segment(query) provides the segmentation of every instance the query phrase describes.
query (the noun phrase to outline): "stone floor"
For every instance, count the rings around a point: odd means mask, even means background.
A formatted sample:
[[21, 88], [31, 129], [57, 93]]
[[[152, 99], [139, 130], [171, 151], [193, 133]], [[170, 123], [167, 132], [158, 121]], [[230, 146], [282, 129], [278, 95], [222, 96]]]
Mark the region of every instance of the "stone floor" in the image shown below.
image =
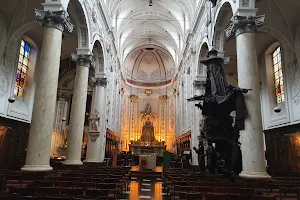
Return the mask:
[[[153, 173], [146, 172], [136, 173], [141, 171], [140, 170], [137, 166], [133, 166], [131, 172], [132, 170], [132, 175], [131, 180], [128, 191], [124, 192], [123, 197], [122, 195], [121, 200], [125, 199], [132, 200], [168, 200], [169, 198], [166, 194], [163, 188], [163, 185], [161, 177], [162, 177], [162, 168], [160, 167], [155, 167], [157, 168], [151, 172]], [[158, 173], [160, 174], [159, 178], [157, 177]]]
[[169, 199], [164, 191], [162, 184], [162, 180], [159, 178], [155, 179], [157, 180], [152, 179], [136, 178], [132, 177], [131, 182], [129, 188], [129, 190], [125, 192], [124, 193], [121, 199], [136, 200], [167, 200]]

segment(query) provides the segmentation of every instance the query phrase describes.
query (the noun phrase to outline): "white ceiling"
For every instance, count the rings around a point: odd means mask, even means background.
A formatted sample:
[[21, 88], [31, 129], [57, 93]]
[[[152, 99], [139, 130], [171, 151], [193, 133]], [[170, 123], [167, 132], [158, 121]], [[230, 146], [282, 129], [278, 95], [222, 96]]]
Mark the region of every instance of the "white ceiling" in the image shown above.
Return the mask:
[[174, 61], [172, 57], [165, 49], [158, 47], [154, 45], [150, 46], [151, 45], [145, 45], [140, 47], [133, 50], [127, 57], [124, 65], [126, 66], [123, 71], [124, 76], [126, 81], [137, 86], [150, 87], [165, 85], [171, 82], [174, 77], [175, 73], [175, 65]]
[[138, 48], [142, 46], [146, 47], [154, 45], [164, 50], [169, 55], [170, 55], [175, 64], [172, 66], [174, 72], [178, 61], [178, 55], [182, 52], [184, 38], [188, 31], [191, 19], [193, 19], [193, 11], [197, 1], [191, 0], [152, 0], [153, 5], [149, 7], [149, 0], [106, 0], [106, 5], [111, 15], [111, 19], [114, 29], [115, 36], [120, 54], [123, 72], [129, 70], [125, 68], [131, 67], [133, 66], [126, 66], [125, 59]]

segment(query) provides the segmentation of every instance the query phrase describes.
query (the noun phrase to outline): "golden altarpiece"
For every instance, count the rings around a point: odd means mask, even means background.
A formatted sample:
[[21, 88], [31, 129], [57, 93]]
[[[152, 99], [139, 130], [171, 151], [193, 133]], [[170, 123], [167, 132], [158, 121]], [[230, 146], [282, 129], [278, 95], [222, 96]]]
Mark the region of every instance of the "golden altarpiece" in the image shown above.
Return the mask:
[[158, 141], [155, 137], [154, 132], [155, 132], [152, 120], [155, 120], [156, 116], [156, 114], [152, 113], [150, 104], [147, 104], [145, 109], [146, 110], [141, 113], [141, 120], [144, 121], [142, 129], [142, 133], [140, 138], [136, 141], [131, 141], [131, 143], [129, 146], [130, 151], [134, 154], [138, 155], [145, 154], [149, 154], [154, 153], [159, 156], [162, 156], [164, 151], [166, 150], [166, 146], [164, 141]]

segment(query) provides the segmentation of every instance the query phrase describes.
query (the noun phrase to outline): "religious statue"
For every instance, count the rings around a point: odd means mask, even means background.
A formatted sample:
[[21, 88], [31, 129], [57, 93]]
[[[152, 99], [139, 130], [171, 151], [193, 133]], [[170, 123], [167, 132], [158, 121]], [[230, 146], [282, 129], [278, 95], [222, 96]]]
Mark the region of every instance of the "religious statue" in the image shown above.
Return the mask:
[[141, 118], [143, 119], [147, 119], [147, 117], [150, 118], [155, 119], [156, 118], [156, 114], [152, 113], [151, 109], [151, 105], [148, 103], [145, 108], [145, 111], [142, 111], [141, 114]]
[[209, 174], [215, 174], [216, 164], [217, 161], [215, 148], [213, 147], [211, 142], [209, 142], [208, 147], [206, 151], [207, 159], [207, 166]]
[[201, 140], [199, 140], [198, 149], [195, 147], [193, 147], [193, 148], [197, 154], [198, 156], [198, 164], [200, 171], [201, 172], [205, 171], [205, 162], [204, 155], [205, 157], [204, 152], [204, 148], [203, 141]]
[[97, 132], [99, 131], [100, 127], [100, 112], [99, 114], [98, 109], [95, 109], [95, 111], [93, 115], [94, 116], [89, 118], [92, 131]]
[[[202, 136], [207, 139], [209, 145], [207, 151], [207, 160], [209, 172], [213, 174], [221, 172], [231, 176], [233, 171], [238, 175], [240, 167], [237, 166], [240, 165], [240, 152], [238, 139], [240, 130], [244, 130], [244, 120], [248, 114], [243, 95], [252, 89], [244, 89], [228, 84], [224, 71], [224, 66], [225, 59], [217, 56], [218, 52], [213, 49], [208, 54], [208, 58], [200, 62], [207, 66], [207, 77], [205, 87], [205, 94], [188, 99], [188, 101], [201, 101], [195, 105], [201, 109], [204, 121], [201, 131]], [[231, 115], [232, 111], [236, 111], [235, 123]], [[215, 145], [211, 146], [213, 142]]]

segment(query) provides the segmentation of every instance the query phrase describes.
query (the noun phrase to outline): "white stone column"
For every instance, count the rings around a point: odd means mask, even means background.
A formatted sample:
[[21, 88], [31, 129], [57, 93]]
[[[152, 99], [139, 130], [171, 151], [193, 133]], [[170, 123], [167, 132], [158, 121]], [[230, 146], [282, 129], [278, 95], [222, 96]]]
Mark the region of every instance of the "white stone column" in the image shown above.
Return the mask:
[[70, 118], [68, 137], [68, 142], [67, 146], [66, 159], [63, 163], [65, 165], [79, 165], [83, 164], [81, 160], [82, 144], [86, 107], [87, 94], [88, 84], [89, 68], [92, 62], [92, 55], [87, 55], [77, 54], [72, 56], [72, 60], [77, 63], [77, 67], [74, 87], [72, 101], [71, 113]]
[[[192, 165], [197, 166], [198, 166], [198, 155], [193, 148], [194, 147], [198, 148], [198, 146], [199, 142], [198, 137], [200, 134], [200, 126], [201, 120], [203, 117], [201, 113], [202, 112], [199, 108], [195, 107], [194, 112], [194, 124], [193, 131], [191, 137], [191, 142], [192, 160]], [[205, 90], [204, 86], [205, 82], [204, 80], [195, 80], [194, 82], [195, 96], [204, 95], [205, 91]]]
[[107, 82], [106, 78], [96, 78], [93, 80], [94, 84], [93, 96], [92, 101], [91, 116], [89, 119], [89, 126], [88, 141], [86, 159], [84, 162], [100, 162], [100, 163], [104, 161], [105, 149], [105, 143], [103, 143], [103, 137], [99, 137], [102, 133], [102, 135], [106, 135], [105, 126], [106, 122], [105, 119], [105, 115], [103, 115], [103, 111], [105, 114], [106, 108], [105, 109], [106, 97], [106, 86]]
[[62, 32], [66, 27], [71, 32], [73, 29], [73, 25], [68, 22], [68, 14], [64, 11], [50, 11], [36, 10], [35, 12], [37, 19], [43, 22], [43, 26], [45, 27], [39, 65], [36, 69], [35, 75], [36, 82], [36, 86], [34, 102], [32, 114], [32, 121], [30, 126], [30, 130], [25, 164], [21, 170], [30, 172], [47, 171], [51, 171], [50, 161], [51, 139], [54, 119], [56, 102], [58, 80], [62, 39]]
[[242, 157], [243, 169], [239, 177], [256, 179], [271, 178], [266, 172], [265, 156], [262, 121], [260, 97], [260, 85], [259, 87], [260, 77], [258, 71], [256, 47], [255, 44], [255, 33], [256, 27], [263, 24], [265, 16], [260, 16], [254, 17], [234, 16], [231, 26], [226, 31], [228, 37], [234, 31], [236, 35], [237, 52], [238, 80], [239, 78], [238, 84], [240, 88], [251, 89], [253, 90], [244, 95], [246, 104], [248, 111], [248, 115], [245, 121], [245, 129], [240, 132], [241, 137]]

